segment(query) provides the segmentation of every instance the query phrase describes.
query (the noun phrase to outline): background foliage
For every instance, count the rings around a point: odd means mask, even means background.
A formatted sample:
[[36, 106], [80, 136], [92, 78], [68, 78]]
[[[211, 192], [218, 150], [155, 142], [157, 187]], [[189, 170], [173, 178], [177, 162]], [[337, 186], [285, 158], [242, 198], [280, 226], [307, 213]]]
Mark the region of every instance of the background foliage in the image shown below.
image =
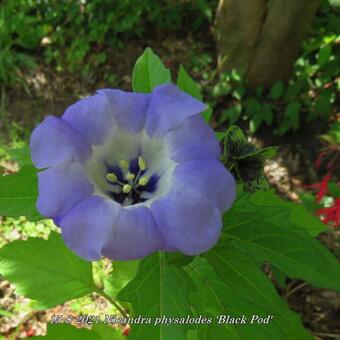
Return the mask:
[[[160, 334], [173, 338], [183, 338], [186, 331], [189, 339], [239, 338], [270, 339], [311, 339], [310, 332], [304, 329], [300, 318], [280, 296], [298, 287], [303, 279], [315, 287], [339, 290], [339, 266], [331, 252], [313, 238], [318, 237], [324, 241], [325, 230], [331, 234], [340, 210], [340, 193], [336, 176], [339, 151], [339, 74], [340, 38], [339, 1], [323, 1], [303, 44], [290, 81], [286, 85], [279, 80], [269, 89], [259, 87], [250, 91], [244, 76], [234, 71], [220, 75], [216, 72], [215, 51], [212, 27], [218, 0], [128, 0], [120, 1], [98, 0], [43, 0], [4, 0], [0, 6], [0, 142], [0, 171], [7, 175], [0, 178], [0, 273], [17, 286], [17, 293], [38, 301], [32, 301], [25, 307], [22, 302], [0, 313], [8, 317], [21, 311], [32, 311], [57, 305], [71, 298], [71, 313], [96, 313], [99, 302], [105, 305], [103, 313], [117, 313], [117, 308], [98, 299], [99, 294], [117, 300], [134, 315], [157, 316], [161, 313], [170, 316], [189, 314], [214, 316], [222, 313], [277, 315], [270, 325], [200, 325], [196, 327], [185, 326], [132, 327], [130, 338], [156, 338]], [[171, 72], [180, 89], [210, 104], [203, 117], [219, 131], [217, 136], [229, 146], [228, 126], [236, 123], [248, 132], [240, 145], [249, 151], [244, 155], [228, 154], [228, 162], [235, 163], [234, 172], [248, 188], [262, 189], [254, 194], [240, 190], [236, 204], [224, 217], [225, 228], [218, 246], [203, 256], [193, 258], [157, 254], [141, 261], [109, 263], [104, 261], [90, 264], [77, 258], [64, 247], [53, 223], [42, 219], [35, 209], [36, 191], [36, 171], [30, 161], [26, 144], [32, 128], [47, 113], [59, 114], [71, 102], [99, 87], [121, 87], [149, 93], [153, 87], [171, 79]], [[303, 188], [300, 197], [304, 206], [280, 199], [272, 191], [263, 191], [269, 187], [263, 171], [264, 160], [274, 156], [273, 149], [250, 146], [249, 136], [277, 136], [280, 146], [298, 143], [305, 134], [310, 136], [309, 158], [321, 164], [307, 182], [320, 180], [312, 189]], [[74, 339], [122, 339], [121, 332], [102, 325], [93, 325], [92, 330], [79, 330], [70, 325], [48, 325], [48, 338], [68, 337]], [[119, 64], [130, 58], [130, 47], [137, 42], [139, 47], [155, 46], [160, 58], [149, 48], [138, 61], [131, 76], [132, 67], [121, 71]], [[32, 76], [47, 74], [47, 81], [38, 94], [32, 90]], [[32, 329], [25, 319], [6, 334], [19, 334], [24, 323], [27, 337]], [[43, 107], [39, 99], [57, 102], [62, 91], [66, 99], [57, 107]], [[25, 107], [12, 107], [28, 97], [32, 102], [32, 112]], [[257, 178], [247, 181], [249, 173], [244, 171], [255, 166]], [[311, 215], [318, 212], [325, 225]], [[170, 296], [181, 296], [179, 306]], [[328, 174], [334, 175], [331, 181], [321, 180]], [[37, 277], [44, 283], [44, 288], [36, 285]], [[52, 91], [47, 88], [60, 77]], [[174, 44], [184, 38], [184, 47]], [[85, 86], [79, 90], [75, 85], [78, 81]], [[310, 165], [301, 168], [305, 172], [312, 170]], [[338, 234], [334, 233], [334, 244], [338, 244]], [[60, 84], [71, 85], [58, 91]], [[74, 90], [74, 98], [65, 96]], [[177, 50], [184, 54], [177, 57]], [[145, 83], [145, 74], [150, 81]], [[265, 274], [262, 269], [269, 267]]]

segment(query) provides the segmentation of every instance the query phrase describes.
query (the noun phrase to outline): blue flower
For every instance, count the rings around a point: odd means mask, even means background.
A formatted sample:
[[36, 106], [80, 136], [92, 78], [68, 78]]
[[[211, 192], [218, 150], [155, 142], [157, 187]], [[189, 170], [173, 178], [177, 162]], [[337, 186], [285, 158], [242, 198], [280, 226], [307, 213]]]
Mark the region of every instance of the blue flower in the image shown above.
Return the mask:
[[81, 100], [70, 106], [60, 119], [50, 115], [33, 131], [30, 143], [32, 159], [36, 167], [43, 170], [38, 173], [39, 194], [37, 208], [41, 214], [52, 219], [60, 227], [66, 245], [81, 257], [90, 260], [95, 260], [103, 256], [117, 260], [126, 260], [144, 257], [158, 250], [179, 251], [188, 255], [193, 255], [206, 251], [214, 245], [219, 237], [222, 224], [220, 215], [230, 207], [235, 197], [235, 180], [219, 161], [220, 147], [212, 129], [206, 124], [200, 114], [206, 108], [201, 102], [184, 93], [171, 83], [155, 87], [151, 94], [134, 93], [111, 89], [99, 90], [95, 95]]

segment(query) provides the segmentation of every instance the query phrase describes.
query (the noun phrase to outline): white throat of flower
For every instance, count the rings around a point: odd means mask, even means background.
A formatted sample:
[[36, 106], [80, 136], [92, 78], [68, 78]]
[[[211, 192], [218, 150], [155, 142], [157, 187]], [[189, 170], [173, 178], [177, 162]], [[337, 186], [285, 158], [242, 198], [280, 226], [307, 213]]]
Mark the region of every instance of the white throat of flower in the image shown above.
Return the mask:
[[122, 129], [115, 128], [105, 142], [101, 145], [93, 146], [92, 151], [92, 156], [85, 164], [85, 168], [89, 179], [94, 186], [94, 194], [112, 199], [126, 207], [136, 206], [137, 205], [150, 206], [152, 201], [168, 192], [170, 188], [172, 175], [177, 163], [170, 159], [168, 149], [163, 139], [149, 137], [144, 130], [136, 134], [131, 134]]

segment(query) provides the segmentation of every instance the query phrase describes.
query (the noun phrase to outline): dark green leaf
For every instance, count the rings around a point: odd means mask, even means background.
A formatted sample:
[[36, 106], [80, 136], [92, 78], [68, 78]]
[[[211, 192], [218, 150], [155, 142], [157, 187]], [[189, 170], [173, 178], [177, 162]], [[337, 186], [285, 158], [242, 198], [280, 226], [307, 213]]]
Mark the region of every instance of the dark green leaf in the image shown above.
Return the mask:
[[193, 256], [188, 256], [178, 252], [172, 252], [170, 253], [165, 253], [165, 258], [167, 263], [171, 265], [180, 266], [184, 266], [190, 263], [194, 260], [195, 257]]
[[223, 110], [220, 119], [220, 123], [223, 123], [228, 120], [229, 124], [233, 124], [236, 123], [239, 118], [242, 111], [242, 106], [241, 104], [237, 104], [225, 110]]
[[334, 198], [340, 198], [340, 184], [335, 182], [329, 182], [328, 185], [329, 190], [331, 194]]
[[241, 100], [244, 95], [246, 91], [244, 87], [240, 87], [236, 88], [236, 89], [232, 91], [232, 96], [238, 100]]
[[272, 105], [269, 103], [264, 103], [262, 107], [262, 115], [264, 120], [269, 127], [272, 124], [273, 120], [273, 114]]
[[299, 120], [299, 116], [301, 105], [300, 103], [296, 101], [291, 101], [293, 102], [288, 103], [285, 110], [284, 117], [283, 121], [279, 128], [278, 133], [279, 135], [283, 135], [291, 129], [295, 131], [299, 128], [300, 124]]
[[299, 112], [301, 105], [299, 102], [294, 102], [289, 103], [286, 108], [285, 115], [286, 119], [288, 119], [292, 128], [295, 130], [298, 129], [299, 125]]
[[316, 100], [315, 105], [315, 112], [323, 118], [327, 120], [332, 110], [332, 106], [331, 102], [332, 96], [333, 94], [331, 89], [327, 89], [320, 94]]
[[321, 204], [320, 206], [316, 201], [315, 195], [307, 193], [303, 193], [299, 195], [299, 197], [303, 204], [310, 213], [314, 214], [317, 209], [321, 208]]
[[283, 94], [284, 90], [284, 86], [283, 82], [279, 80], [280, 81], [276, 81], [272, 87], [269, 95], [270, 99], [274, 100], [278, 100]]
[[322, 47], [321, 46], [317, 59], [317, 63], [319, 67], [321, 67], [325, 65], [329, 60], [331, 56], [332, 50], [332, 49], [331, 45], [328, 44]]

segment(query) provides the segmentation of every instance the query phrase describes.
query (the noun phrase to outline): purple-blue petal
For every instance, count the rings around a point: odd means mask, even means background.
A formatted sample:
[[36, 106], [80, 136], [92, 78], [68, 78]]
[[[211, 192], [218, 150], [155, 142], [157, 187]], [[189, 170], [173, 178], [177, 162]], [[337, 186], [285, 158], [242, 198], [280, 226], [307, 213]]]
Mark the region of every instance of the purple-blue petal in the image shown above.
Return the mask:
[[153, 202], [151, 206], [151, 210], [165, 241], [165, 245], [164, 249], [169, 249], [176, 250], [188, 255], [195, 255], [206, 251], [212, 247], [218, 240], [222, 226], [221, 215], [219, 210], [214, 203], [206, 199], [181, 190], [172, 190], [171, 192]]
[[129, 92], [119, 90], [111, 89], [104, 89], [96, 91], [101, 95], [105, 96], [108, 100], [110, 104], [112, 113], [115, 119], [117, 126], [121, 128], [130, 133], [137, 133], [144, 127], [145, 123], [146, 114], [150, 96], [149, 94], [145, 94]]
[[181, 162], [194, 159], [207, 158], [218, 159], [220, 154], [220, 146], [214, 132], [210, 126], [206, 123], [201, 115], [195, 115], [187, 119], [179, 126], [167, 132], [167, 133], [164, 137], [172, 159], [177, 162]]
[[91, 196], [72, 209], [68, 214], [64, 216], [58, 224], [62, 230], [62, 235], [66, 245], [70, 248], [79, 256], [88, 260], [96, 260], [100, 259], [102, 255], [101, 252], [103, 245], [114, 222], [117, 218], [121, 209], [120, 205], [111, 200], [98, 196]]
[[205, 107], [203, 103], [188, 95], [172, 84], [165, 84], [157, 87], [152, 91], [146, 119], [146, 131], [149, 136], [154, 136], [158, 137], [164, 135], [169, 130], [176, 127], [189, 117], [204, 111]]
[[61, 118], [76, 130], [92, 145], [102, 144], [109, 135], [114, 125], [114, 117], [111, 106], [106, 96], [97, 93], [96, 95], [85, 98], [68, 107], [68, 108]]
[[234, 178], [230, 173], [219, 161], [212, 159], [207, 159], [203, 160], [196, 160], [184, 162], [180, 164], [175, 168], [173, 176], [173, 187], [194, 193], [195, 193], [208, 200], [212, 201], [220, 210], [222, 212], [226, 211], [232, 204], [235, 198], [236, 192], [236, 184]]
[[30, 141], [31, 156], [34, 164], [37, 168], [45, 168], [54, 165], [70, 161], [84, 161], [90, 157], [91, 153], [91, 149], [88, 143], [74, 130], [66, 123], [57, 117], [49, 116], [44, 119], [44, 121], [36, 127], [32, 133]]
[[163, 241], [155, 223], [153, 216], [148, 208], [141, 206], [130, 206], [132, 207], [122, 209], [118, 218], [114, 223], [111, 229], [103, 247], [102, 252], [103, 255], [111, 259], [118, 260], [129, 260], [144, 257], [158, 250], [162, 247]]
[[83, 167], [80, 163], [66, 163], [64, 164], [57, 165], [38, 173], [38, 185], [39, 195], [37, 203], [37, 209], [42, 215], [57, 220], [64, 215], [77, 204], [92, 194], [93, 190], [93, 186], [90, 184]]

